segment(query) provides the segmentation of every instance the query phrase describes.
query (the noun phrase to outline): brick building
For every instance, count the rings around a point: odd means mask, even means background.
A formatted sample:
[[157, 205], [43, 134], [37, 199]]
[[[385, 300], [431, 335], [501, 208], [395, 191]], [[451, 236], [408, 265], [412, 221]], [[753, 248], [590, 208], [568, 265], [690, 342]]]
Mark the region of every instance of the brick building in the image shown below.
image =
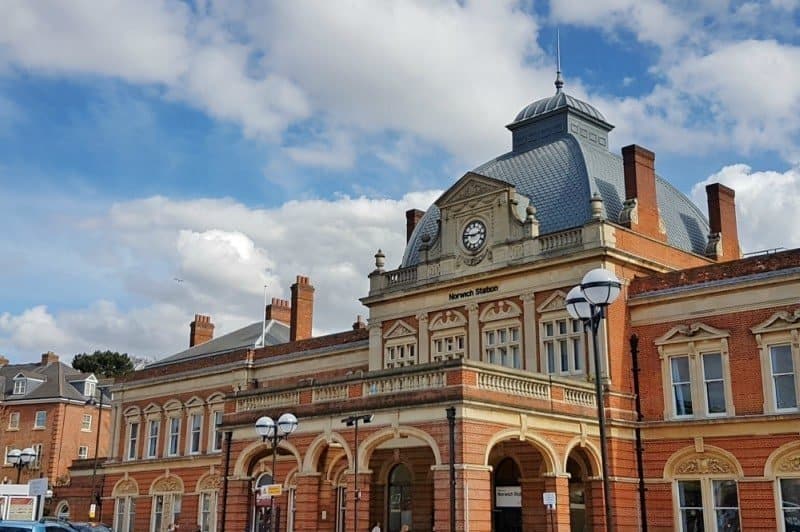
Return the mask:
[[[313, 289], [308, 278], [298, 276], [290, 302], [274, 301], [268, 308], [264, 339], [261, 322], [214, 340], [210, 319], [198, 315], [192, 325], [192, 348], [141, 370], [114, 388], [114, 450], [104, 466], [104, 517], [119, 530], [163, 531], [171, 520], [210, 531], [264, 530], [276, 518], [281, 530], [364, 531], [379, 523], [383, 531], [452, 529], [473, 531], [604, 530], [606, 517], [592, 346], [581, 322], [567, 314], [565, 296], [590, 269], [605, 268], [622, 280], [622, 292], [599, 327], [598, 355], [606, 418], [611, 516], [616, 530], [798, 530], [800, 506], [800, 456], [798, 398], [800, 387], [800, 251], [741, 259], [733, 191], [721, 185], [708, 186], [708, 217], [655, 172], [655, 154], [639, 146], [627, 146], [619, 157], [607, 150], [611, 126], [597, 109], [564, 93], [559, 77], [555, 95], [530, 104], [511, 122], [512, 150], [476, 168], [454, 183], [428, 210], [407, 212], [407, 246], [399, 269], [386, 270], [384, 253], [378, 251], [364, 304], [369, 310], [368, 326], [358, 319], [350, 331], [312, 338]], [[299, 419], [298, 429], [274, 448], [256, 435], [255, 424], [264, 415], [276, 419], [288, 411]], [[280, 496], [264, 496], [272, 484], [280, 485]], [[543, 506], [545, 494], [556, 499], [553, 510]]]
[[[110, 437], [110, 417], [106, 411], [105, 416], [100, 415], [100, 409], [110, 410], [110, 400], [106, 397], [102, 406], [99, 399], [98, 379], [92, 374], [82, 373], [61, 362], [56, 354], [47, 351], [38, 363], [12, 364], [0, 356], [0, 447], [3, 451], [2, 483], [16, 483], [18, 474], [20, 483], [27, 483], [30, 478], [46, 477], [53, 488], [70, 484], [69, 468], [74, 461], [92, 459], [98, 456], [106, 456]], [[22, 449], [33, 448], [37, 457], [24, 469], [16, 470], [7, 459], [11, 449]], [[57, 505], [51, 501], [45, 508], [48, 513], [69, 514], [69, 504]], [[81, 497], [88, 503], [90, 496], [87, 491]]]

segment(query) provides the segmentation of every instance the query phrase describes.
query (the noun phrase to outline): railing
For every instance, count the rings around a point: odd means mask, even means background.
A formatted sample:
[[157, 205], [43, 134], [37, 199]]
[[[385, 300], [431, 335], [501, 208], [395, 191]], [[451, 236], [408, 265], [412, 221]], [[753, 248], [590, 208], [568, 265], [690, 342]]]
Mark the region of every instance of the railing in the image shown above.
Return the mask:
[[574, 404], [584, 406], [596, 406], [596, 393], [588, 391], [569, 388], [565, 388], [564, 393], [564, 399], [566, 403]]
[[256, 410], [280, 406], [294, 406], [300, 404], [300, 395], [299, 391], [288, 391], [243, 398], [237, 400], [236, 408], [237, 412]]
[[544, 382], [538, 382], [529, 378], [516, 377], [491, 373], [478, 373], [478, 388], [513, 395], [542, 399], [546, 400], [550, 398], [550, 387], [548, 383]]
[[330, 386], [314, 389], [312, 395], [312, 402], [316, 403], [339, 400], [343, 400], [348, 398], [348, 385], [339, 385], [335, 386]]
[[578, 246], [582, 244], [582, 229], [578, 228], [558, 233], [540, 236], [539, 235], [540, 248], [542, 253], [548, 253], [556, 250]]
[[387, 286], [395, 286], [415, 282], [417, 279], [417, 266], [391, 271], [384, 274]]
[[442, 388], [446, 385], [446, 371], [434, 371], [432, 372], [422, 372], [405, 375], [395, 375], [369, 380], [363, 383], [363, 395], [366, 396], [416, 390]]

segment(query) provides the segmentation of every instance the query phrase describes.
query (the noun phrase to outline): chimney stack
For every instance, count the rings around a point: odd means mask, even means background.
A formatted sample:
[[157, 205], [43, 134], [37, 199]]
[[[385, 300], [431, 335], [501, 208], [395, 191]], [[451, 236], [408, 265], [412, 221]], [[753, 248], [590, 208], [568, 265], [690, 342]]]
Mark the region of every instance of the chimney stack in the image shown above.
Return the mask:
[[664, 242], [668, 240], [660, 218], [657, 201], [654, 164], [655, 154], [651, 151], [637, 145], [630, 145], [622, 148], [625, 189], [626, 198], [619, 219], [620, 224], [640, 233]]
[[363, 321], [363, 319], [361, 315], [357, 315], [357, 319], [356, 320], [352, 325], [353, 330], [360, 330], [365, 329], [367, 328], [367, 324]]
[[407, 242], [409, 242], [415, 228], [425, 213], [423, 211], [416, 209], [411, 209], [406, 211], [406, 222], [407, 238]]
[[267, 305], [265, 317], [267, 321], [274, 320], [281, 322], [287, 325], [291, 324], [291, 307], [289, 301], [277, 298], [272, 298], [271, 304]]
[[41, 354], [41, 366], [45, 366], [49, 365], [53, 363], [58, 363], [59, 359], [58, 355], [51, 351]]
[[0, 355], [0, 367], [3, 367], [8, 365], [9, 363], [9, 359], [4, 356]]
[[290, 341], [293, 341], [311, 338], [312, 334], [313, 310], [314, 288], [310, 283], [308, 277], [298, 275], [296, 279], [296, 283], [291, 286], [290, 332]]
[[195, 314], [195, 320], [190, 323], [190, 332], [189, 347], [202, 344], [212, 339], [213, 337], [214, 326], [209, 316], [199, 314]]
[[705, 254], [718, 261], [729, 261], [741, 258], [741, 253], [739, 245], [734, 190], [719, 183], [714, 183], [706, 186], [708, 210], [710, 226], [710, 232]]

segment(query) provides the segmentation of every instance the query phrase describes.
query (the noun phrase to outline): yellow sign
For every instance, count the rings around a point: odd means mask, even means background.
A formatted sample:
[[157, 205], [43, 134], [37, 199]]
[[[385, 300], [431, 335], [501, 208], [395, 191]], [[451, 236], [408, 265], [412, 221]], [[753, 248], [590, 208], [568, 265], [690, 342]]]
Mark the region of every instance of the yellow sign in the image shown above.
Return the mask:
[[95, 512], [96, 514], [96, 503], [95, 505], [94, 503], [90, 505], [89, 513], [89, 517], [90, 519], [94, 519], [96, 517]]
[[282, 485], [280, 484], [274, 484], [270, 485], [266, 485], [266, 491], [268, 495], [272, 497], [279, 496], [282, 494]]

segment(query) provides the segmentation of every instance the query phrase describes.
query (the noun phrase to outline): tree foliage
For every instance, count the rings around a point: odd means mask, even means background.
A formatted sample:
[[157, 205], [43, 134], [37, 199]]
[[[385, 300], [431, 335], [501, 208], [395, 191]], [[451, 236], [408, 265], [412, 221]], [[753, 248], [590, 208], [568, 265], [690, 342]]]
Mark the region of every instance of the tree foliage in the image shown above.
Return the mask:
[[72, 362], [72, 367], [85, 373], [93, 373], [99, 377], [119, 377], [131, 372], [134, 368], [133, 363], [127, 353], [120, 353], [107, 350], [102, 352], [98, 350], [90, 354], [84, 353], [76, 354]]

